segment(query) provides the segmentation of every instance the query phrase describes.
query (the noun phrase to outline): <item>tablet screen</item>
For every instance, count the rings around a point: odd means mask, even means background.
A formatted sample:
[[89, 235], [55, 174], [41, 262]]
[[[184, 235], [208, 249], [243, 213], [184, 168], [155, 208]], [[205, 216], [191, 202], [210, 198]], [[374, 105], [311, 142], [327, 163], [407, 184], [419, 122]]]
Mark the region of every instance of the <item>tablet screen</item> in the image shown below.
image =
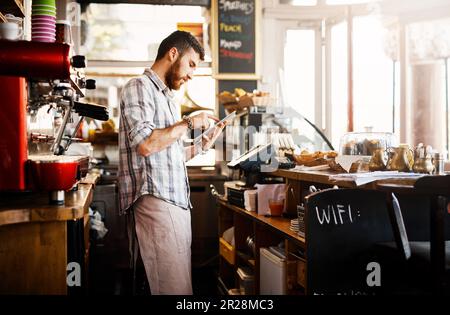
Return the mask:
[[207, 134], [211, 131], [219, 124], [226, 121], [229, 123], [233, 121], [236, 116], [236, 111], [234, 111], [228, 115], [218, 122], [216, 123], [194, 139], [194, 143], [197, 143], [200, 139], [201, 141], [202, 136]]

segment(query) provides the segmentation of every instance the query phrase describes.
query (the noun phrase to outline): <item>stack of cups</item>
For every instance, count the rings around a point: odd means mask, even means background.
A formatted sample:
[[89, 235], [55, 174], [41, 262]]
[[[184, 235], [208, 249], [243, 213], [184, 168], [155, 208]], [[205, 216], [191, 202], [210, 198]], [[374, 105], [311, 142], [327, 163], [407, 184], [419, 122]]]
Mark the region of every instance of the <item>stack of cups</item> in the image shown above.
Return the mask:
[[32, 41], [47, 42], [55, 42], [56, 36], [56, 7], [55, 0], [33, 0], [32, 5]]

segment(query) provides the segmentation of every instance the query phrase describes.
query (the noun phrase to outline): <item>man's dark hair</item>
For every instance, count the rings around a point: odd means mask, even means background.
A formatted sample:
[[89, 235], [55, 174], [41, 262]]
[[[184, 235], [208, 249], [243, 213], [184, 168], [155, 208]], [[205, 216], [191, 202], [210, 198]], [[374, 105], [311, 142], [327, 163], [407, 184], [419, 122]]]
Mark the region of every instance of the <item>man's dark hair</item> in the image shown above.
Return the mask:
[[162, 41], [158, 49], [156, 60], [163, 58], [166, 53], [173, 47], [176, 47], [181, 57], [187, 49], [192, 48], [200, 55], [200, 59], [204, 60], [205, 53], [203, 48], [197, 40], [191, 33], [184, 31], [176, 31], [172, 33]]

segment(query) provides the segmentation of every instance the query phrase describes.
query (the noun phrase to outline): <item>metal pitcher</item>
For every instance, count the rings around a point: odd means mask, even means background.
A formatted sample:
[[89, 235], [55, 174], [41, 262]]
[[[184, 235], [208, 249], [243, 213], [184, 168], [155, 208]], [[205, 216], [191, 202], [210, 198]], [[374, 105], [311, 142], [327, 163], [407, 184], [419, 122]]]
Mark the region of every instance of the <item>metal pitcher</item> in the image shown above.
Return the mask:
[[413, 151], [407, 146], [401, 146], [396, 148], [392, 147], [388, 149], [389, 157], [387, 164], [387, 170], [395, 170], [401, 172], [412, 172], [412, 164], [414, 160], [413, 155]]
[[382, 148], [377, 148], [379, 149], [375, 149], [372, 155], [371, 159], [369, 163], [369, 170], [372, 171], [381, 171], [386, 170], [387, 160], [386, 150]]

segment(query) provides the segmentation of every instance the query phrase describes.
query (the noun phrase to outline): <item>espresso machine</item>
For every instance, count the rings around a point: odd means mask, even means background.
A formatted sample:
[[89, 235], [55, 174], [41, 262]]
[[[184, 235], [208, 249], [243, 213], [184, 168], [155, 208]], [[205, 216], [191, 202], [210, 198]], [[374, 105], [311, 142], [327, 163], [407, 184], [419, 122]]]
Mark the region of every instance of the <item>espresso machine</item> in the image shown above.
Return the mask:
[[[109, 117], [107, 108], [103, 106], [82, 102], [86, 89], [95, 89], [95, 81], [86, 79], [83, 70], [86, 66], [85, 56], [71, 55], [71, 48], [68, 44], [25, 41], [16, 41], [0, 40], [0, 192], [17, 192], [38, 191], [49, 192], [50, 204], [64, 204], [64, 192], [71, 189], [87, 172], [89, 164], [89, 156], [69, 156], [64, 154], [72, 142], [82, 140], [75, 137], [85, 117], [106, 121]], [[35, 127], [40, 124], [50, 126], [44, 131]]]

